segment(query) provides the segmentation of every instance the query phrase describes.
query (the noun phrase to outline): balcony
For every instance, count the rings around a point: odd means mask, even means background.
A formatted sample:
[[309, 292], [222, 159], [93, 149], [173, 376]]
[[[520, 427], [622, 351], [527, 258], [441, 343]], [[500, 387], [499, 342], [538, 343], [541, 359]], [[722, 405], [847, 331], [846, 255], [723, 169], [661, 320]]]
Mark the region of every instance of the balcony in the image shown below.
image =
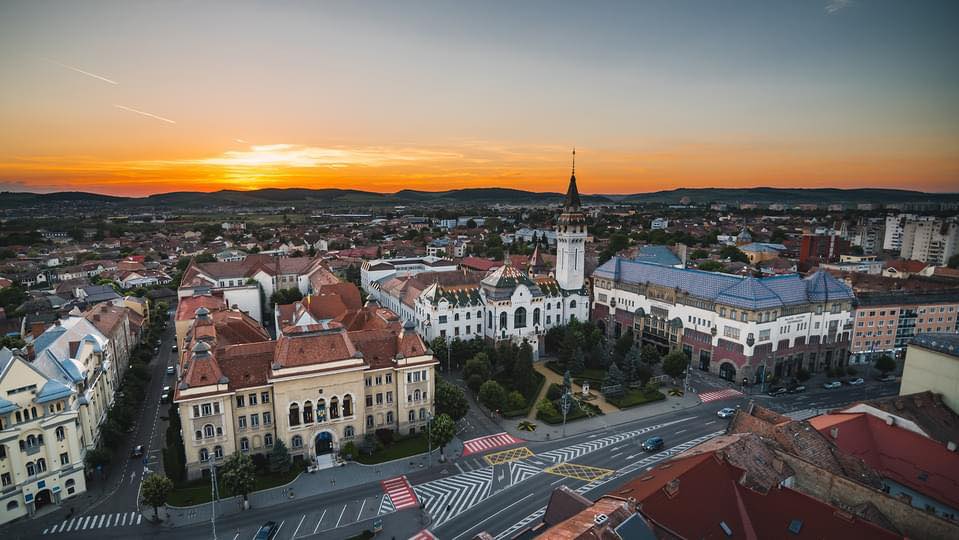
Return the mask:
[[41, 451], [43, 444], [32, 445], [32, 446], [28, 445], [23, 447], [23, 451], [28, 455], [33, 455], [38, 453]]

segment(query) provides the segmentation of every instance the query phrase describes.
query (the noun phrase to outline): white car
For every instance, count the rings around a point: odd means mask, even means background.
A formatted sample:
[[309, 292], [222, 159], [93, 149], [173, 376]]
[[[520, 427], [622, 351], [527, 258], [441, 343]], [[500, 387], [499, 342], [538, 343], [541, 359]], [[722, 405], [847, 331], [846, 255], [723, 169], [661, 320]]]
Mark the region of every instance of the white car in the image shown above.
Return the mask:
[[717, 412], [717, 415], [721, 418], [727, 418], [731, 417], [735, 414], [736, 410], [732, 408], [727, 407], [722, 409]]
[[849, 382], [850, 385], [861, 385], [865, 383], [864, 379], [860, 377], [861, 378], [857, 378], [850, 381]]
[[831, 381], [823, 384], [823, 388], [828, 389], [832, 389], [839, 388], [842, 386], [841, 382], [837, 381]]

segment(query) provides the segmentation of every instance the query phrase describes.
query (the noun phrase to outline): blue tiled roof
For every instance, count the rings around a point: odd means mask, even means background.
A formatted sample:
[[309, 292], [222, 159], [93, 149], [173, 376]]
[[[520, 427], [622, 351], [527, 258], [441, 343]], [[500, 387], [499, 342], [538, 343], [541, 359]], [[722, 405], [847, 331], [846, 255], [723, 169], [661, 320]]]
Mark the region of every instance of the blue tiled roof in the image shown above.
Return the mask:
[[634, 260], [638, 262], [643, 262], [665, 266], [675, 266], [681, 264], [681, 260], [666, 246], [658, 245], [645, 245], [640, 247], [639, 253]]
[[34, 349], [37, 354], [43, 351], [53, 343], [56, 339], [68, 330], [62, 326], [53, 326], [45, 331], [34, 340]]
[[953, 333], [927, 333], [916, 335], [910, 342], [924, 348], [950, 355], [955, 357], [959, 357], [959, 334]]
[[819, 272], [807, 278], [802, 278], [796, 274], [760, 278], [735, 276], [692, 269], [675, 268], [614, 257], [595, 270], [593, 276], [622, 282], [639, 284], [650, 283], [671, 288], [677, 288], [697, 297], [747, 309], [761, 309], [812, 302], [854, 299], [851, 289], [827, 273]]
[[72, 390], [61, 382], [51, 379], [45, 384], [35, 398], [35, 402], [40, 404], [68, 397], [72, 394]]
[[3, 398], [0, 398], [0, 415], [8, 414], [17, 410], [19, 406]]

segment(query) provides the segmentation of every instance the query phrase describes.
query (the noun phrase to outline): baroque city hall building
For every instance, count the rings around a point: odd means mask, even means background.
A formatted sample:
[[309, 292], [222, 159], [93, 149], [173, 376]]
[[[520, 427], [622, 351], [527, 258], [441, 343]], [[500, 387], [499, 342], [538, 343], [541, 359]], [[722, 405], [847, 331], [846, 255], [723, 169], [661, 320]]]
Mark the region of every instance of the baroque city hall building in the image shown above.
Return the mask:
[[434, 367], [438, 362], [409, 322], [404, 324], [395, 313], [372, 302], [362, 303], [358, 288], [348, 283], [324, 284], [300, 302], [276, 307], [277, 339], [273, 340], [248, 315], [204, 296], [186, 298], [178, 311], [189, 312], [193, 303], [199, 306], [183, 318], [192, 317], [183, 339], [175, 398], [182, 425], [188, 476], [195, 479], [233, 452], [252, 454], [270, 452], [278, 440], [282, 440], [293, 457], [327, 464], [343, 444], [384, 428], [405, 434], [424, 431], [433, 412]]

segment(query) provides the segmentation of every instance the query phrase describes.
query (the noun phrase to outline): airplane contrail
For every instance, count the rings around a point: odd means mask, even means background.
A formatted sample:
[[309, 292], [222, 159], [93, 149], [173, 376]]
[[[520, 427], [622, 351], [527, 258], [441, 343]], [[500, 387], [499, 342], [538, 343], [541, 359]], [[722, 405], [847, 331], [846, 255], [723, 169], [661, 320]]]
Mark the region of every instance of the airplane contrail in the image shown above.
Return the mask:
[[120, 109], [148, 117], [172, 124], [176, 124], [176, 121], [157, 115], [148, 112], [117, 104], [113, 105]]
[[114, 85], [118, 85], [119, 83], [115, 81], [110, 79], [72, 66], [67, 65], [51, 59], [44, 59], [47, 61], [56, 65], [79, 73]]

